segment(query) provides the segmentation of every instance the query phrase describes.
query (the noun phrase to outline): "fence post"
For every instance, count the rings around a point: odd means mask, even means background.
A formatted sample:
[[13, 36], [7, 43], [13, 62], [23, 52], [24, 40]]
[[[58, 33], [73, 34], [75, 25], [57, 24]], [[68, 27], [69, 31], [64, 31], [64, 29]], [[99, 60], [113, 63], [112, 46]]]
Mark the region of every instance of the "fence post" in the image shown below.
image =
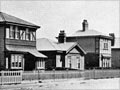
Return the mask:
[[67, 70], [67, 80], [68, 78], [68, 68]]
[[94, 70], [94, 80], [96, 78], [95, 73], [95, 67]]
[[81, 77], [80, 70], [79, 68], [79, 73], [78, 78], [80, 78]]
[[39, 81], [39, 68], [38, 70], [38, 83]]
[[1, 81], [0, 79], [1, 84], [0, 85], [1, 85], [0, 89], [2, 86], [2, 71], [0, 71], [0, 73]]
[[3, 71], [1, 71], [1, 85], [1, 87], [3, 83], [2, 82], [3, 82], [2, 77], [3, 79]]
[[55, 82], [55, 69], [53, 69], [53, 78]]

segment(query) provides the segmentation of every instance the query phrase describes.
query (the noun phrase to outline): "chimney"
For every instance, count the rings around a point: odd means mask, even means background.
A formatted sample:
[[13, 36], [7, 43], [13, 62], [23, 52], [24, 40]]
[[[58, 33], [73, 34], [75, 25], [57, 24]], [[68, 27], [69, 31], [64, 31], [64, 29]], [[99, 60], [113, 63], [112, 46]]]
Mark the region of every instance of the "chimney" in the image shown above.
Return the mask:
[[82, 27], [83, 27], [83, 31], [89, 30], [88, 29], [88, 24], [87, 20], [83, 20]]
[[65, 34], [64, 30], [61, 30], [58, 37], [58, 43], [62, 43], [66, 42], [66, 32]]
[[115, 42], [115, 37], [114, 33], [109, 33], [109, 37], [110, 35], [112, 37], [111, 46], [114, 46]]

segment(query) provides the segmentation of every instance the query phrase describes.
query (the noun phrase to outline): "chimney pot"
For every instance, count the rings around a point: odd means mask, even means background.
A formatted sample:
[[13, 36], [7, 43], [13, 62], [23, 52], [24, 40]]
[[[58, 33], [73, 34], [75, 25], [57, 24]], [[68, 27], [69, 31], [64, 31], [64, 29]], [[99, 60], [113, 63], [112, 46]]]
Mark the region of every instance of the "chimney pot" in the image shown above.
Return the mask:
[[82, 24], [83, 30], [84, 31], [88, 30], [88, 24], [87, 20], [84, 19]]

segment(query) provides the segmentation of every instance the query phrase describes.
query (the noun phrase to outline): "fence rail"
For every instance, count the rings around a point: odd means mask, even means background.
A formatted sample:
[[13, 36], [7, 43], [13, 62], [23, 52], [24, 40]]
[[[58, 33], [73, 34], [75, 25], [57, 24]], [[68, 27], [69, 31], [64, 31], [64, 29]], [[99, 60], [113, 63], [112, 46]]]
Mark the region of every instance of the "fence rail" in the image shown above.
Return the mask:
[[22, 81], [22, 71], [0, 71], [0, 84], [13, 84], [14, 83], [15, 84], [23, 82]]
[[37, 80], [52, 79], [62, 79], [73, 78], [77, 78], [92, 79], [107, 78], [116, 77], [120, 77], [120, 70], [92, 70], [78, 71], [80, 70], [73, 71], [67, 70], [69, 71], [49, 71], [41, 72], [37, 71], [33, 72], [29, 73], [31, 72], [27, 73], [29, 72], [24, 72], [22, 76], [22, 79], [25, 80]]
[[45, 72], [41, 71], [43, 72], [39, 71], [23, 71], [25, 72], [21, 71], [0, 71], [0, 84], [8, 84], [17, 83], [21, 83], [23, 79], [24, 80], [38, 80], [53, 79], [62, 79], [73, 78], [77, 78], [92, 79], [107, 78], [116, 77], [120, 77], [120, 70], [98, 70], [92, 69], [94, 70], [89, 70], [81, 71], [77, 70], [73, 71], [69, 70], [63, 71], [54, 71], [56, 70], [50, 71], [43, 71]]

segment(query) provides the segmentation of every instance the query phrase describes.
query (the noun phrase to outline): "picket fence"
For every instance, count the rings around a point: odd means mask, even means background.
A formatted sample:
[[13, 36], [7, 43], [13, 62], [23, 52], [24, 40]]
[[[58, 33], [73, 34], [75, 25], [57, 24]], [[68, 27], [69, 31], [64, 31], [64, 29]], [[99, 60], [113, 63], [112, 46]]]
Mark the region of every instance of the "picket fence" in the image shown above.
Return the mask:
[[39, 80], [54, 79], [60, 79], [75, 78], [80, 78], [89, 79], [93, 79], [108, 78], [112, 78], [116, 77], [116, 78], [120, 77], [120, 70], [98, 70], [92, 69], [94, 70], [90, 70], [78, 71], [80, 70], [72, 71], [48, 71], [42, 72], [34, 71], [36, 72], [30, 71], [24, 71], [22, 77], [23, 80]]
[[22, 71], [0, 71], [0, 82], [1, 86], [3, 84], [17, 84], [22, 82]]
[[62, 79], [73, 78], [77, 78], [92, 79], [107, 78], [111, 78], [112, 76], [112, 78], [116, 77], [120, 77], [120, 70], [87, 70], [81, 71], [77, 70], [73, 71], [68, 70], [66, 71], [67, 70], [63, 71], [58, 71], [52, 70], [54, 71], [43, 71], [45, 72], [41, 71], [43, 72], [39, 71], [0, 71], [0, 85], [5, 84], [17, 84], [22, 82], [22, 80], [41, 80], [52, 79], [56, 80], [54, 79]]

